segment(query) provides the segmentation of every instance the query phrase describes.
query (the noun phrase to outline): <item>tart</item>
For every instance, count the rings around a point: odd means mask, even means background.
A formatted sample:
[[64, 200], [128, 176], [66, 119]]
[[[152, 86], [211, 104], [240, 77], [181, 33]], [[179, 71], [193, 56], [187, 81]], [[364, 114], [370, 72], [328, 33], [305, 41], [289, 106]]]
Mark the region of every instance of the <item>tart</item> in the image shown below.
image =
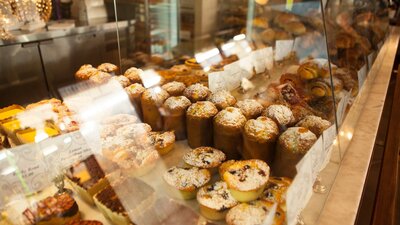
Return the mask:
[[294, 121], [294, 117], [292, 111], [287, 106], [283, 105], [271, 105], [267, 108], [266, 108], [262, 114], [263, 116], [268, 117], [275, 121], [279, 126], [281, 130], [285, 130], [288, 126], [292, 125]]
[[144, 122], [149, 124], [152, 128], [152, 129], [156, 131], [160, 131], [163, 130], [163, 121], [161, 111], [160, 109], [165, 100], [169, 97], [169, 94], [164, 90], [159, 87], [148, 89], [142, 94], [141, 98], [141, 102], [143, 117]]
[[214, 104], [208, 101], [201, 101], [193, 104], [189, 107], [186, 113], [186, 125], [187, 129], [188, 143], [191, 148], [195, 148], [203, 146], [213, 146], [213, 132], [212, 134], [213, 126], [213, 118], [218, 112], [218, 110]]
[[228, 213], [229, 209], [237, 205], [238, 203], [233, 197], [230, 193], [225, 182], [221, 181], [215, 182], [217, 183], [200, 188], [197, 194], [197, 200], [199, 204], [201, 214], [206, 218], [212, 220], [221, 220], [225, 219], [227, 213]]
[[183, 96], [171, 96], [164, 102], [163, 107], [164, 110], [163, 115], [164, 130], [171, 130], [175, 131], [175, 135], [178, 140], [182, 140], [186, 139], [187, 135], [186, 128], [186, 110], [191, 104], [190, 100]]
[[186, 89], [186, 85], [184, 83], [175, 81], [174, 81], [167, 83], [162, 86], [162, 90], [163, 89], [168, 92], [170, 96], [178, 96], [182, 95], [184, 90]]
[[[183, 155], [183, 160], [187, 165], [191, 166], [205, 169], [209, 169], [212, 173], [216, 172], [217, 169], [226, 158], [225, 154], [221, 151], [217, 149], [210, 147], [199, 147], [195, 149], [187, 152]], [[216, 171], [211, 171], [214, 170]]]
[[129, 79], [122, 75], [118, 75], [120, 76], [114, 76], [110, 79], [113, 80], [114, 80], [118, 82], [123, 88], [127, 87], [131, 84], [129, 80]]
[[262, 193], [268, 181], [270, 170], [268, 164], [260, 160], [256, 159], [248, 160], [237, 161], [228, 166], [223, 174], [222, 179], [227, 183], [229, 191], [236, 200], [240, 202], [247, 202], [252, 201], [258, 198]]
[[302, 127], [291, 127], [281, 134], [278, 140], [277, 145], [276, 154], [274, 162], [274, 174], [278, 176], [283, 176], [293, 178], [297, 174], [296, 167], [297, 164], [303, 157], [313, 145], [317, 139], [316, 135], [306, 128]]
[[295, 125], [298, 127], [304, 127], [308, 129], [312, 132], [318, 137], [322, 135], [323, 131], [327, 129], [331, 126], [331, 123], [329, 121], [325, 120], [320, 117], [316, 116], [306, 116], [306, 117]]
[[135, 67], [131, 67], [125, 71], [124, 76], [129, 79], [129, 80], [132, 84], [137, 83], [142, 83], [141, 77], [139, 77], [143, 74], [143, 70], [139, 69]]
[[247, 118], [245, 119], [254, 119], [261, 115], [261, 114], [263, 110], [263, 106], [257, 101], [253, 99], [244, 99], [246, 100], [238, 101], [235, 106], [235, 107], [239, 108], [244, 116]]
[[175, 136], [174, 131], [168, 131], [164, 132], [151, 132], [150, 134], [151, 144], [153, 145], [160, 155], [164, 155], [168, 153], [174, 148], [175, 140]]
[[186, 97], [194, 103], [198, 101], [205, 101], [211, 93], [211, 91], [205, 86], [202, 84], [199, 83], [191, 85], [184, 90], [183, 95]]
[[246, 118], [241, 112], [241, 110], [233, 107], [228, 107], [217, 114], [214, 118], [213, 124], [214, 140], [214, 146], [218, 149], [222, 150], [226, 155], [228, 159], [236, 159], [240, 158], [240, 154], [242, 145], [242, 129], [246, 122]]
[[208, 101], [214, 103], [218, 110], [222, 110], [230, 106], [233, 106], [236, 102], [236, 101], [235, 97], [231, 95], [228, 91], [224, 90], [222, 90], [211, 94], [208, 98]]
[[[171, 193], [174, 197], [181, 198], [186, 199], [184, 200], [192, 199], [196, 197], [196, 193], [199, 188], [207, 184], [210, 180], [211, 176], [210, 172], [206, 169], [202, 169], [195, 167], [188, 168], [182, 167], [172, 167], [165, 172], [163, 176], [164, 180], [168, 185], [170, 187]], [[180, 191], [177, 194], [176, 190]]]
[[243, 157], [246, 159], [260, 159], [265, 161], [271, 164], [274, 158], [275, 152], [275, 141], [277, 140], [279, 133], [279, 128], [277, 124], [271, 119], [267, 117], [261, 116], [261, 117], [247, 121], [244, 127], [243, 136]]
[[119, 70], [118, 66], [115, 65], [110, 63], [103, 63], [97, 67], [98, 70], [104, 72], [108, 73], [113, 74], [115, 75], [118, 71]]

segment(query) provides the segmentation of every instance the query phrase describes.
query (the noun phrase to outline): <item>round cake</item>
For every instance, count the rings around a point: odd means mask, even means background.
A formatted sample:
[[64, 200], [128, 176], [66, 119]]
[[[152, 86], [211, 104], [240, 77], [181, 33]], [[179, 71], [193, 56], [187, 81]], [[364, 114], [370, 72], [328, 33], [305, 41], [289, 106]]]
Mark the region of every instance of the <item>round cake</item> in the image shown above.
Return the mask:
[[199, 83], [191, 85], [184, 90], [183, 95], [193, 102], [202, 101], [206, 100], [211, 93], [211, 91], [205, 86], [202, 84]]
[[168, 92], [170, 96], [178, 96], [182, 95], [184, 90], [186, 89], [186, 85], [184, 83], [175, 81], [173, 81], [168, 83], [167, 83], [162, 86], [163, 89]]
[[214, 93], [213, 93], [208, 97], [208, 101], [210, 101], [215, 104], [216, 107], [220, 110], [224, 109], [230, 106], [232, 106], [236, 103], [236, 99], [227, 91], [223, 90], [222, 91], [218, 91]]
[[248, 119], [254, 119], [261, 115], [261, 114], [263, 110], [263, 106], [257, 101], [253, 99], [244, 99], [246, 100], [238, 101], [235, 106], [235, 107], [239, 108], [242, 112], [244, 116]]
[[287, 107], [283, 105], [270, 105], [267, 109], [266, 108], [262, 114], [262, 115], [270, 118], [274, 120], [283, 130], [293, 123], [294, 121], [294, 117], [292, 111]]

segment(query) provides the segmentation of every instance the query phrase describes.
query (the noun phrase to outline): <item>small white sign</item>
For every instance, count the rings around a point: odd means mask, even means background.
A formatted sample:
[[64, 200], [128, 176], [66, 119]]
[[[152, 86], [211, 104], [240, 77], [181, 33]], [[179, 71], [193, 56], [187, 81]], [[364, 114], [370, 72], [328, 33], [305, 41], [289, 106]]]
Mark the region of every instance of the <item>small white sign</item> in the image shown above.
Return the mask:
[[364, 65], [358, 72], [358, 77], [359, 89], [360, 91], [366, 79], [367, 75], [367, 65]]
[[351, 94], [350, 96], [350, 92], [345, 92], [345, 93], [339, 102], [337, 108], [337, 117], [338, 125], [340, 126], [342, 124], [345, 114], [346, 110], [350, 100]]
[[322, 136], [323, 138], [323, 142], [324, 150], [326, 151], [330, 150], [329, 149], [332, 145], [337, 136], [336, 126], [335, 124], [333, 125], [323, 132]]
[[294, 44], [294, 40], [278, 40], [277, 42], [276, 40], [275, 53], [275, 57], [274, 55], [275, 61], [279, 61], [284, 59], [286, 57], [292, 52]]
[[368, 68], [371, 69], [373, 65], [374, 61], [376, 57], [376, 52], [374, 51], [370, 53], [367, 58], [368, 62]]

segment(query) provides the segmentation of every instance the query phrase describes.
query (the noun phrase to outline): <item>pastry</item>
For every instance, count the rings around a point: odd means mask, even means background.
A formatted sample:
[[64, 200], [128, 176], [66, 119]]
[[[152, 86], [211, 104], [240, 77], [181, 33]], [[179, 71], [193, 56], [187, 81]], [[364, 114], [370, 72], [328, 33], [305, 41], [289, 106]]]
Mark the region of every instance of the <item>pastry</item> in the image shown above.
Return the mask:
[[275, 40], [287, 40], [292, 39], [292, 38], [291, 34], [283, 30], [275, 30]]
[[56, 224], [59, 225], [63, 225], [69, 222], [69, 221], [79, 219], [80, 215], [78, 206], [74, 199], [67, 193], [62, 194], [53, 196], [54, 197], [48, 197], [38, 202], [33, 208], [29, 208], [23, 211], [23, 214], [28, 223], [34, 225], [52, 225]]
[[150, 134], [151, 144], [153, 145], [160, 155], [164, 155], [168, 153], [174, 148], [175, 140], [175, 136], [174, 131], [168, 131], [164, 132], [151, 132]]
[[303, 23], [295, 21], [294, 21], [283, 25], [283, 28], [287, 31], [297, 36], [298, 36], [302, 35], [306, 33], [306, 28]]
[[[162, 66], [163, 65], [165, 61], [162, 55], [156, 54], [152, 54], [150, 57], [150, 61], [155, 64], [159, 66]], [[164, 44], [165, 46], [165, 43]]]
[[308, 107], [298, 104], [299, 105], [295, 105], [291, 106], [291, 110], [293, 114], [294, 118], [294, 122], [296, 123], [300, 121], [306, 117], [306, 116], [310, 116], [314, 115], [313, 111], [308, 105]]
[[293, 14], [289, 13], [287, 13], [281, 12], [283, 13], [279, 13], [274, 19], [274, 23], [281, 27], [283, 27], [287, 24], [291, 22], [298, 22], [299, 20], [297, 16]]
[[23, 112], [25, 111], [24, 107], [20, 106], [21, 105], [17, 105], [13, 104], [15, 105], [11, 105], [7, 107], [5, 107], [0, 109], [0, 121], [5, 119], [9, 119], [9, 118], [17, 116], [18, 114]]
[[186, 97], [194, 103], [198, 101], [205, 101], [211, 93], [211, 92], [207, 87], [202, 84], [196, 83], [198, 84], [195, 84], [191, 85], [184, 90], [183, 95]]
[[275, 152], [275, 142], [278, 137], [279, 133], [279, 129], [277, 124], [271, 119], [267, 117], [261, 116], [256, 119], [252, 119], [246, 122], [243, 133], [243, 158], [248, 159], [260, 159], [270, 164], [272, 163], [274, 158]]
[[277, 144], [276, 154], [274, 162], [274, 174], [277, 176], [283, 176], [291, 178], [294, 178], [297, 172], [296, 169], [297, 164], [313, 145], [317, 139], [316, 135], [306, 128], [302, 127], [291, 127], [286, 130], [279, 138]]
[[319, 69], [318, 65], [312, 62], [308, 62], [303, 64], [299, 67], [297, 72], [300, 77], [305, 80], [309, 80], [317, 78], [319, 76], [318, 71], [319, 73]]
[[[228, 213], [226, 217], [226, 221], [228, 225], [256, 225], [263, 224], [274, 204], [274, 203], [264, 200], [258, 200], [252, 202], [246, 203], [242, 203], [232, 208]], [[274, 220], [272, 225], [281, 225], [285, 224], [285, 214], [283, 210], [278, 206], [276, 209]]]
[[198, 61], [194, 58], [190, 58], [190, 59], [185, 60], [185, 65], [193, 69], [197, 70], [201, 70], [202, 68], [201, 64], [197, 62]]
[[87, 80], [93, 75], [97, 72], [99, 71], [91, 65], [89, 64], [85, 64], [84, 66], [83, 64], [75, 74], [75, 78], [79, 81], [83, 80]]
[[256, 159], [246, 160], [238, 161], [234, 162], [226, 168], [222, 178], [227, 184], [229, 190], [232, 195], [237, 201], [242, 202], [247, 202], [252, 201], [258, 198], [263, 192], [268, 180], [270, 172], [270, 169], [266, 162]]
[[194, 167], [202, 168], [205, 169], [209, 169], [212, 174], [214, 174], [223, 161], [225, 161], [226, 157], [224, 153], [221, 151], [217, 149], [210, 147], [199, 147], [195, 149], [187, 152], [186, 152], [183, 157], [183, 161], [188, 165]]
[[312, 132], [318, 137], [321, 135], [322, 135], [323, 131], [327, 129], [331, 126], [331, 123], [329, 121], [325, 120], [320, 117], [316, 116], [307, 116], [295, 125], [298, 127], [304, 127], [308, 129]]
[[100, 71], [98, 71], [93, 74], [93, 75], [89, 77], [89, 81], [94, 84], [103, 84], [107, 82], [111, 79], [112, 76], [108, 73]]
[[283, 103], [288, 103], [286, 104], [293, 105], [298, 104], [303, 102], [303, 98], [299, 96], [299, 95], [296, 89], [289, 83], [285, 83], [276, 87], [278, 94], [278, 100]]
[[[336, 76], [332, 76], [332, 78], [328, 77], [329, 78], [324, 78], [323, 81], [331, 87], [332, 85], [333, 83], [333, 85], [335, 96], [339, 95], [341, 91], [342, 91], [344, 86], [342, 80], [341, 80], [337, 77]], [[331, 82], [332, 80], [332, 84]]]
[[100, 65], [96, 68], [100, 71], [108, 73], [115, 75], [118, 71], [119, 70], [118, 66], [115, 65], [110, 63], [104, 63]]
[[261, 115], [261, 114], [263, 110], [263, 106], [257, 101], [253, 99], [244, 99], [246, 100], [238, 101], [235, 105], [235, 107], [239, 108], [244, 116], [247, 118], [245, 119], [254, 119]]
[[141, 96], [146, 89], [139, 83], [134, 83], [129, 86], [125, 88], [125, 90], [131, 102], [135, 109], [136, 113], [140, 119], [143, 119], [143, 117], [141, 105]]
[[237, 161], [235, 160], [228, 160], [224, 162], [220, 165], [220, 166], [218, 171], [221, 178], [222, 178], [224, 173], [226, 172], [230, 165], [234, 164]]
[[246, 122], [246, 118], [241, 112], [241, 110], [233, 107], [227, 107], [227, 108], [218, 113], [214, 118], [213, 123], [214, 142], [214, 146], [218, 149], [222, 150], [226, 155], [228, 159], [236, 159], [240, 158], [240, 154], [242, 145], [242, 129]]
[[213, 146], [213, 118], [218, 112], [218, 110], [214, 104], [208, 101], [201, 101], [193, 104], [189, 107], [186, 113], [186, 123], [187, 131], [188, 143], [191, 148], [195, 148], [203, 146]]
[[274, 29], [269, 28], [265, 29], [260, 35], [261, 35], [261, 40], [268, 44], [272, 44], [275, 40], [276, 33], [275, 33]]
[[254, 28], [258, 28], [265, 29], [269, 27], [268, 21], [265, 18], [259, 17], [255, 18], [254, 18], [252, 22]]
[[104, 224], [98, 221], [92, 220], [74, 220], [72, 221], [71, 221], [65, 224], [66, 225], [102, 225]]
[[265, 190], [261, 196], [260, 199], [270, 201], [268, 202], [278, 203], [278, 204], [282, 210], [286, 211], [286, 193], [288, 189], [291, 184], [291, 179], [284, 177], [270, 177], [266, 186]]
[[162, 116], [160, 110], [161, 107], [164, 102], [169, 96], [169, 94], [164, 90], [158, 87], [148, 89], [144, 92], [143, 93], [141, 97], [141, 102], [143, 117], [144, 122], [149, 124], [152, 128], [153, 130], [157, 131], [161, 131], [163, 128], [163, 123]]
[[[202, 169], [195, 167], [188, 168], [180, 167], [172, 167], [165, 172], [163, 176], [165, 182], [167, 183], [171, 190], [171, 194], [175, 197], [180, 198], [187, 200], [192, 199], [196, 197], [196, 193], [199, 188], [205, 185], [209, 182], [211, 177], [210, 172], [206, 169]], [[177, 194], [176, 190], [180, 191]]]
[[191, 104], [190, 100], [183, 96], [175, 96], [167, 98], [163, 105], [163, 123], [164, 130], [174, 130], [177, 140], [182, 140], [186, 139], [187, 135], [186, 128], [186, 110]]
[[142, 74], [143, 76], [143, 70], [139, 69], [135, 67], [132, 67], [125, 71], [124, 76], [129, 79], [129, 80], [132, 84], [137, 83], [142, 83], [141, 76]]
[[289, 83], [295, 88], [297, 89], [301, 89], [305, 86], [304, 85], [298, 74], [293, 74], [287, 73], [282, 75], [281, 75], [280, 79], [280, 83], [282, 84]]
[[218, 110], [221, 110], [226, 108], [230, 106], [233, 106], [236, 102], [236, 100], [228, 91], [222, 90], [211, 94], [208, 98], [208, 101], [211, 101], [216, 106]]
[[200, 188], [197, 194], [197, 200], [199, 204], [201, 214], [206, 218], [212, 220], [221, 220], [225, 219], [227, 213], [228, 213], [229, 209], [237, 205], [238, 203], [232, 196], [229, 191], [225, 182], [221, 181], [215, 182], [217, 183]]
[[184, 83], [175, 81], [174, 81], [167, 83], [162, 86], [162, 88], [166, 91], [167, 91], [170, 96], [179, 96], [183, 95], [183, 91], [184, 91], [186, 87]]
[[326, 96], [330, 97], [333, 94], [329, 84], [321, 80], [315, 80], [307, 84], [307, 88], [312, 96], [318, 98]]
[[275, 121], [279, 126], [281, 130], [286, 130], [289, 126], [293, 124], [295, 119], [292, 112], [289, 107], [288, 107], [284, 105], [271, 105], [267, 108], [266, 108], [262, 114], [263, 116], [268, 117]]
[[176, 65], [172, 67], [171, 66], [170, 71], [171, 71], [177, 75], [180, 76], [187, 75], [191, 73], [191, 68], [185, 65]]
[[130, 84], [130, 83], [129, 79], [122, 75], [118, 75], [120, 76], [114, 76], [110, 79], [113, 80], [117, 81], [123, 88], [124, 88], [129, 86]]

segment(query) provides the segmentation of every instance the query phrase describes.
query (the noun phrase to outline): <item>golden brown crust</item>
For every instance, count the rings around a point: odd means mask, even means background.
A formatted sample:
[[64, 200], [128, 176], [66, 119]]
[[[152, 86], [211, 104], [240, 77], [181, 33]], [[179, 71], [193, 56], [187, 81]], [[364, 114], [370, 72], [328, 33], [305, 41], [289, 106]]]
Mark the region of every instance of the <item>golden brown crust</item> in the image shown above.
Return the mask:
[[91, 65], [90, 64], [86, 64], [82, 66], [81, 66], [77, 72], [75, 74], [75, 78], [78, 80], [86, 80], [88, 79], [95, 74], [98, 70]]
[[318, 137], [322, 134], [324, 130], [328, 129], [331, 125], [331, 124], [329, 121], [325, 120], [320, 117], [316, 116], [306, 116], [305, 118], [296, 124], [296, 126], [300, 127], [304, 127], [308, 129], [312, 132]]
[[208, 101], [210, 101], [215, 104], [216, 107], [220, 110], [224, 109], [230, 106], [233, 106], [236, 102], [236, 98], [229, 93], [228, 91], [222, 90], [223, 91], [218, 91], [214, 93], [213, 93], [208, 97]]
[[211, 176], [210, 172], [206, 169], [200, 169], [196, 167], [187, 168], [181, 167], [172, 167], [165, 172], [163, 177], [167, 184], [179, 190], [184, 191], [194, 191], [199, 188], [207, 184], [210, 180]]
[[244, 134], [246, 137], [259, 143], [274, 142], [277, 138], [279, 134], [279, 128], [277, 124], [271, 119], [267, 117], [262, 116], [255, 119], [254, 119], [247, 121], [244, 127]]
[[206, 169], [218, 167], [226, 158], [225, 154], [221, 151], [217, 149], [210, 147], [199, 147], [195, 149], [186, 153], [183, 157], [184, 162], [188, 164], [189, 165], [197, 167]]
[[188, 116], [196, 118], [209, 118], [213, 117], [218, 113], [218, 109], [216, 107], [212, 102], [206, 101], [200, 101], [193, 104], [188, 108], [187, 113]]
[[316, 135], [309, 130], [309, 129], [302, 127], [293, 127], [289, 128], [279, 137], [278, 144], [281, 149], [292, 153], [305, 154], [313, 145], [316, 141], [317, 139]]
[[141, 97], [143, 102], [147, 102], [148, 103], [153, 104], [156, 106], [161, 106], [164, 102], [169, 96], [169, 94], [164, 90], [158, 87], [154, 87], [156, 88], [152, 88], [148, 89], [142, 93], [142, 97]]
[[141, 77], [140, 76], [143, 72], [142, 70], [135, 67], [131, 67], [125, 71], [124, 76], [128, 78], [131, 83], [142, 83]]
[[205, 101], [211, 93], [211, 91], [205, 86], [202, 84], [199, 83], [191, 85], [184, 90], [183, 95], [193, 102], [201, 101]]
[[240, 109], [232, 107], [227, 107], [227, 108], [219, 112], [214, 118], [214, 120], [215, 124], [226, 128], [229, 129], [235, 130], [239, 129], [239, 130], [245, 125], [246, 121], [246, 117], [242, 114]]
[[186, 111], [186, 110], [191, 104], [190, 100], [188, 99], [184, 96], [173, 96], [166, 99], [166, 100], [163, 105], [163, 107], [166, 111], [167, 114], [173, 114], [171, 115], [178, 114], [182, 114], [182, 112]]
[[167, 83], [162, 86], [162, 88], [168, 92], [171, 96], [178, 96], [182, 95], [184, 90], [185, 90], [186, 86], [184, 83], [175, 81], [173, 81], [168, 83]]
[[140, 97], [142, 93], [146, 90], [142, 85], [138, 83], [135, 83], [125, 88], [125, 90], [130, 98], [133, 99]]
[[257, 101], [258, 100], [250, 99], [244, 99], [246, 100], [238, 101], [235, 106], [235, 107], [239, 108], [243, 114], [247, 119], [254, 119], [261, 115], [263, 108], [262, 104]]
[[117, 73], [119, 69], [118, 66], [115, 65], [110, 63], [104, 63], [100, 65], [96, 68], [99, 70], [107, 73]]

